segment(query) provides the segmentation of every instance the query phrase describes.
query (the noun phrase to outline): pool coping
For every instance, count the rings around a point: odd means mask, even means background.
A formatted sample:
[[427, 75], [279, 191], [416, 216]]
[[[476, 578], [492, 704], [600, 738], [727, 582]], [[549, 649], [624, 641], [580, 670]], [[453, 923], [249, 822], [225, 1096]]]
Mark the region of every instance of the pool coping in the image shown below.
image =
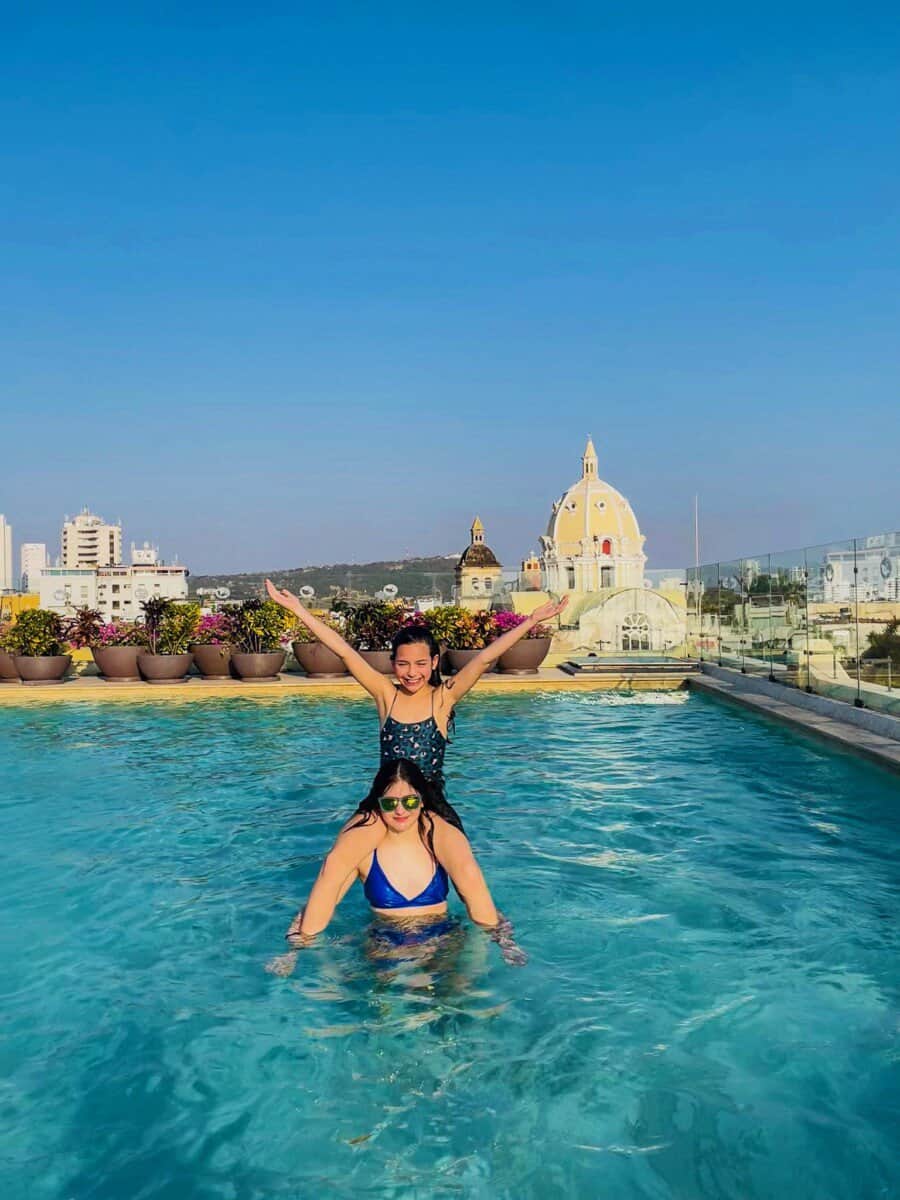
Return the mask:
[[[715, 696], [729, 703], [749, 709], [769, 719], [787, 723], [820, 739], [828, 740], [900, 774], [900, 719], [877, 714], [867, 714], [878, 717], [878, 728], [867, 727], [866, 712], [827, 698], [789, 690], [783, 685], [744, 676], [740, 672], [718, 667], [707, 671], [705, 663], [702, 674], [690, 677], [689, 689]], [[883, 721], [892, 722], [895, 727], [882, 725]]]
[[[274, 699], [303, 695], [363, 697], [366, 693], [352, 677], [314, 679], [298, 674], [282, 674], [273, 682], [238, 681], [233, 679], [205, 680], [193, 675], [183, 682], [152, 684], [143, 682], [115, 683], [94, 675], [71, 678], [59, 684], [35, 685], [12, 683], [0, 685], [0, 706], [23, 706], [37, 703], [130, 701], [142, 703], [173, 700], [198, 701], [215, 698]], [[478, 684], [479, 692], [514, 693], [540, 690], [593, 691], [666, 691], [683, 689], [686, 676], [662, 673], [572, 676], [554, 667], [540, 669], [536, 674], [527, 676], [493, 673], [483, 675]]]

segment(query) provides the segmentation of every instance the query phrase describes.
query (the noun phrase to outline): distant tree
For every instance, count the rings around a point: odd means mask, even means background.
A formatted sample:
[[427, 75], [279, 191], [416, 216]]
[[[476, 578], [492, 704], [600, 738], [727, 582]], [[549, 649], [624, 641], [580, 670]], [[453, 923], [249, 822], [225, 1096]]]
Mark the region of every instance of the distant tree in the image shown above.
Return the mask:
[[714, 588], [706, 589], [703, 594], [701, 605], [701, 612], [709, 614], [721, 613], [722, 618], [731, 619], [734, 609], [740, 598], [737, 592], [729, 588]]
[[890, 659], [893, 664], [900, 665], [900, 619], [896, 618], [889, 622], [881, 633], [868, 633], [869, 647], [862, 654], [862, 659]]

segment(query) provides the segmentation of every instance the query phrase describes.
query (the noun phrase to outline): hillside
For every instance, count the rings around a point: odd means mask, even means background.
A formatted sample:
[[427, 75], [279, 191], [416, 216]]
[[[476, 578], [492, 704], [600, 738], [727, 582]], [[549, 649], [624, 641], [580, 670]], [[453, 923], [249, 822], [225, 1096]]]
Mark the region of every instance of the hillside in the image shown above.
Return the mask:
[[261, 594], [266, 573], [279, 585], [296, 592], [303, 586], [314, 587], [317, 597], [327, 598], [337, 591], [372, 596], [387, 584], [396, 584], [400, 596], [411, 597], [437, 594], [447, 601], [450, 597], [457, 555], [355, 564], [342, 563], [327, 565], [301, 567], [273, 572], [205, 575], [192, 575], [189, 582], [191, 594], [196, 594], [198, 588], [228, 587], [232, 599], [242, 599]]

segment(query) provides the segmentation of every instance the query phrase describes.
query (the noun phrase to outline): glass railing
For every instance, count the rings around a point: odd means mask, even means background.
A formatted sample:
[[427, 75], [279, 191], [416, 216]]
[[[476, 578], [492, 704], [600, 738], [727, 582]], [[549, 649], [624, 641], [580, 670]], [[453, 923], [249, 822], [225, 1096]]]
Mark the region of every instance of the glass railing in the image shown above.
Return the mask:
[[900, 531], [693, 567], [686, 572], [687, 652], [701, 660], [847, 702], [900, 715]]

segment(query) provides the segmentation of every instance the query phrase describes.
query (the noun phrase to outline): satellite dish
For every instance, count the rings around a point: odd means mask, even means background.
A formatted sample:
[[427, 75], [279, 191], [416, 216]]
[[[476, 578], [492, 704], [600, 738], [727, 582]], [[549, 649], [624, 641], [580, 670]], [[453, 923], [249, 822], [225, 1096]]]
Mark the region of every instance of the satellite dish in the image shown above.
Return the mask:
[[299, 590], [299, 596], [305, 600], [312, 600], [315, 596], [315, 589], [309, 585], [304, 585]]
[[54, 592], [54, 600], [60, 602], [65, 600], [65, 593], [63, 589], [59, 589]]
[[224, 586], [215, 588], [214, 591], [215, 598], [219, 600], [227, 600], [230, 596], [230, 588]]
[[134, 595], [137, 600], [145, 600], [148, 596], [148, 590], [146, 586], [142, 585], [139, 585], [135, 587]]
[[389, 599], [392, 599], [396, 597], [398, 593], [398, 586], [394, 584], [386, 584], [382, 590], [384, 596]]

